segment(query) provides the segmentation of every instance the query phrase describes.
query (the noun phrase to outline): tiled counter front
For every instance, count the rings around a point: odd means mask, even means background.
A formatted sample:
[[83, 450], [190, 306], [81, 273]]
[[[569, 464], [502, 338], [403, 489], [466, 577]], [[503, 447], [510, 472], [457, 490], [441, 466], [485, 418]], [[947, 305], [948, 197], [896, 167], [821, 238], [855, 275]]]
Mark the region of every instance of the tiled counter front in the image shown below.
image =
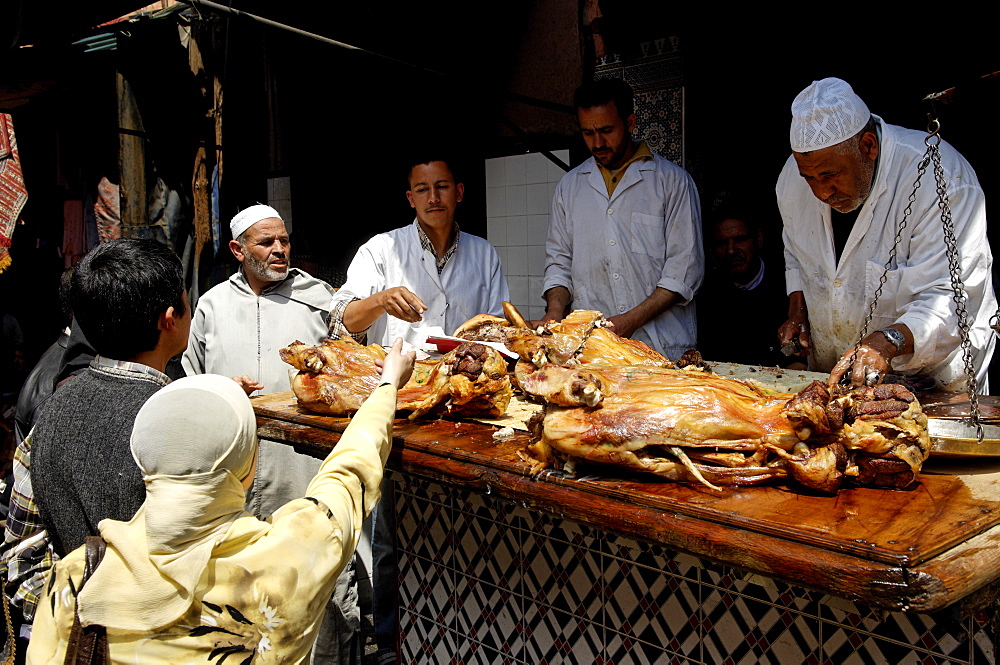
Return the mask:
[[469, 492], [394, 472], [399, 544], [401, 655], [403, 663], [458, 664], [485, 663], [566, 664], [699, 663], [864, 664], [887, 663], [996, 663], [997, 605], [968, 616], [913, 614], [872, 609], [837, 598], [621, 537], [532, 510], [506, 499]]

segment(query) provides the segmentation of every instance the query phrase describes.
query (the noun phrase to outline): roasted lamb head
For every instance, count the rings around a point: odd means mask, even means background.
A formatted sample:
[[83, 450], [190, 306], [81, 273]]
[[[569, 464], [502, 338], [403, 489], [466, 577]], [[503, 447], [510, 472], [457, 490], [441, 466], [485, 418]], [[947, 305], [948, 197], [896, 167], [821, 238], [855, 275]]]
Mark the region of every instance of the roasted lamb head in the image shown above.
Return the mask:
[[301, 371], [292, 379], [292, 389], [301, 406], [311, 411], [333, 415], [345, 415], [357, 411], [370, 394], [380, 383], [380, 369], [374, 362], [385, 358], [386, 351], [379, 345], [363, 346], [347, 335], [338, 340], [326, 339], [322, 345], [308, 345], [298, 341], [278, 351], [282, 360]]
[[398, 409], [412, 411], [409, 417], [413, 419], [432, 412], [443, 415], [460, 416], [499, 417], [505, 412], [513, 394], [505, 360], [501, 354], [489, 346], [473, 342], [467, 342], [450, 351], [435, 364], [424, 382], [420, 384], [410, 381], [400, 391], [397, 398]]

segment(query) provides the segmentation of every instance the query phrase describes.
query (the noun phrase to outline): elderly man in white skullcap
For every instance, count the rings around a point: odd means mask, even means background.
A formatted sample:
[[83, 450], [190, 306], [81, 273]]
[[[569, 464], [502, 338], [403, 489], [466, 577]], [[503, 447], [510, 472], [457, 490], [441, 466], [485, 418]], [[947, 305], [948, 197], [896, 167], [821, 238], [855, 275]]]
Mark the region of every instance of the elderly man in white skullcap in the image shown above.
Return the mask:
[[[899, 221], [904, 215], [925, 149], [925, 134], [891, 125], [872, 113], [847, 83], [834, 77], [813, 82], [792, 101], [791, 153], [777, 181], [776, 194], [783, 221], [789, 315], [778, 334], [783, 344], [800, 348], [799, 355], [808, 356], [811, 370], [831, 371], [830, 385], [849, 378], [852, 384], [873, 383], [889, 372], [910, 376], [915, 385], [950, 390], [965, 390], [965, 373], [933, 169], [924, 176], [897, 245], [895, 241]], [[988, 322], [996, 307], [991, 279], [992, 258], [986, 236], [985, 197], [973, 169], [954, 148], [942, 140], [940, 150], [947, 192], [954, 220], [971, 329], [972, 352], [980, 388], [985, 392], [986, 373], [995, 344]], [[854, 352], [864, 320], [891, 255], [891, 262], [868, 333]]]
[[[242, 266], [226, 281], [210, 289], [199, 300], [192, 320], [189, 344], [181, 362], [188, 376], [207, 373], [233, 377], [250, 393], [265, 394], [289, 390], [289, 366], [280, 359], [279, 350], [296, 340], [311, 344], [319, 343], [328, 335], [326, 322], [334, 290], [330, 285], [290, 266], [290, 239], [279, 213], [270, 206], [257, 204], [240, 212], [232, 219], [230, 248]], [[289, 501], [300, 496], [319, 467], [319, 461], [283, 444], [262, 438], [255, 481], [248, 495], [247, 510], [262, 520]], [[358, 662], [350, 657], [352, 649], [360, 653], [360, 614], [353, 563], [339, 580], [320, 635], [312, 662], [348, 664]]]
[[223, 283], [206, 292], [197, 303], [188, 348], [183, 357], [183, 366], [188, 375], [206, 373], [243, 377], [244, 387], [265, 394], [289, 389], [288, 367], [279, 357], [278, 350], [296, 339], [308, 343], [319, 343], [326, 335], [326, 320], [333, 292], [332, 287], [300, 270], [289, 267], [290, 255], [289, 237], [279, 213], [270, 206], [257, 204], [244, 210], [232, 218], [230, 249], [241, 264], [240, 270]]

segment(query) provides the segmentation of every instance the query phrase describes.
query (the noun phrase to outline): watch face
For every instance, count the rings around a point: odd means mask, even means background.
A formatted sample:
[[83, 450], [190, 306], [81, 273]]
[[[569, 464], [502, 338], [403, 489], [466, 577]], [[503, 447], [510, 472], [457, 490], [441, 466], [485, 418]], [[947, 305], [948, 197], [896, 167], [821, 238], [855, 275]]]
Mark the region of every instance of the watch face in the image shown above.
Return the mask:
[[897, 351], [903, 347], [905, 343], [905, 338], [902, 333], [895, 329], [891, 328], [884, 329], [880, 329], [878, 332], [882, 333], [887, 339], [890, 342], [896, 347]]

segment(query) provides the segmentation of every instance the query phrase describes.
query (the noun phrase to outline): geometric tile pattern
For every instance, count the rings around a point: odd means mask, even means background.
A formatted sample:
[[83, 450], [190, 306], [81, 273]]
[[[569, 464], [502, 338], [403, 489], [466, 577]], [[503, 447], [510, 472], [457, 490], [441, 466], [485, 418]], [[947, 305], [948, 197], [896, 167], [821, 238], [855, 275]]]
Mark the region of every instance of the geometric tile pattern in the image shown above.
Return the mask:
[[679, 165], [684, 165], [683, 121], [684, 115], [684, 88], [679, 85], [646, 92], [640, 92], [635, 95], [635, 108], [637, 119], [637, 137], [645, 140], [651, 149], [667, 159]]
[[684, 108], [683, 61], [677, 52], [635, 62], [626, 61], [598, 67], [594, 75], [595, 79], [620, 78], [630, 84], [634, 92], [634, 108], [637, 120], [636, 138], [645, 140], [651, 149], [679, 166], [685, 167], [684, 138]]
[[791, 665], [997, 663], [999, 607], [987, 607], [971, 615], [945, 611], [934, 615], [883, 611], [601, 531], [534, 511], [503, 499], [456, 490], [424, 480], [395, 475], [399, 534], [401, 662], [409, 664], [557, 664], [598, 663], [602, 665], [687, 663], [737, 665], [757, 663]]

